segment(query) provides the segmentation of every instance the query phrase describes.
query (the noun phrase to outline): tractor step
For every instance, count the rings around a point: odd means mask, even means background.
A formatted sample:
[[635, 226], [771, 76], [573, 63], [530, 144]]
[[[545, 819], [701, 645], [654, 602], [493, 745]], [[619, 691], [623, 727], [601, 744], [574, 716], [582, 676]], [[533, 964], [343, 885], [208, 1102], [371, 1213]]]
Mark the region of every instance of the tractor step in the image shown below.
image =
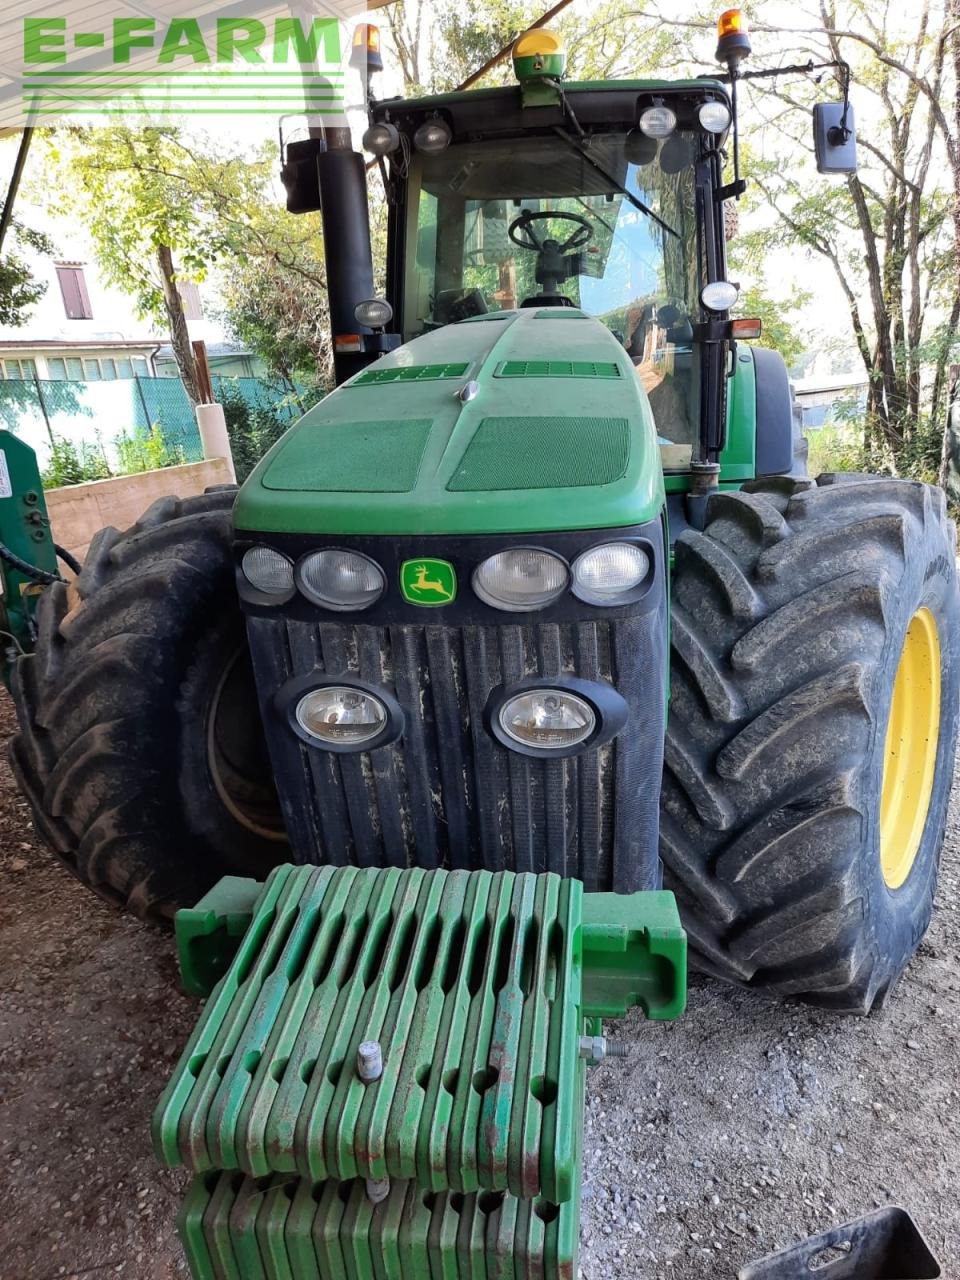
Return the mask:
[[280, 1175], [257, 1181], [239, 1173], [213, 1172], [198, 1176], [189, 1190], [177, 1224], [194, 1280], [330, 1280], [337, 1278], [408, 1280], [469, 1280], [576, 1275], [577, 1207], [573, 1200], [561, 1206], [494, 1193], [425, 1192], [413, 1182], [394, 1183], [387, 1198], [376, 1205], [367, 1197], [364, 1181], [313, 1183]]
[[[263, 1226], [279, 1255], [299, 1258], [319, 1234], [359, 1253], [396, 1217], [412, 1250], [463, 1239], [489, 1259], [535, 1257], [538, 1275], [557, 1276], [576, 1249], [585, 1068], [605, 1051], [598, 1021], [639, 1003], [651, 1019], [677, 1017], [685, 999], [685, 939], [671, 894], [585, 895], [580, 882], [542, 874], [282, 866], [264, 884], [228, 879], [176, 923], [185, 983], [210, 998], [154, 1116], [154, 1144], [161, 1161], [197, 1172], [181, 1227], [195, 1277], [213, 1274], [197, 1261], [232, 1235], [262, 1195], [278, 1214], [284, 1204], [301, 1208], [280, 1230], [268, 1214]], [[275, 1273], [237, 1262], [243, 1278]], [[277, 1275], [315, 1276], [306, 1262]], [[382, 1273], [389, 1280], [409, 1273], [399, 1264]], [[262, 1235], [259, 1209], [252, 1238]], [[359, 1197], [364, 1211], [345, 1211]]]

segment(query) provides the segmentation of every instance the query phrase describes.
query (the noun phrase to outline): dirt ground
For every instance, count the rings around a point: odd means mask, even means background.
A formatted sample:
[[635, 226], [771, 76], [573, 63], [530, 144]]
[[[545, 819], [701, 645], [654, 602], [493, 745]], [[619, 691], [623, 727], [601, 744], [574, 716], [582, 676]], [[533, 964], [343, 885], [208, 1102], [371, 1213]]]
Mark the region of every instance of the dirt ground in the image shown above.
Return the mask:
[[[630, 1021], [618, 1031], [631, 1045], [629, 1058], [596, 1068], [589, 1088], [581, 1270], [588, 1280], [675, 1278], [679, 1280], [732, 1280], [741, 1265], [815, 1231], [885, 1203], [901, 1203], [915, 1213], [950, 1277], [960, 1276], [960, 908], [958, 904], [958, 812], [950, 817], [938, 913], [930, 935], [884, 1013], [865, 1021], [842, 1020], [695, 980], [686, 1017], [672, 1026]], [[86, 892], [38, 845], [2, 753], [15, 724], [9, 699], [0, 696], [0, 1280], [42, 1280], [112, 1274], [136, 1280], [162, 1280], [186, 1274], [172, 1228], [185, 1178], [157, 1167], [149, 1143], [149, 1116], [199, 1009], [179, 992], [170, 938], [124, 917]]]

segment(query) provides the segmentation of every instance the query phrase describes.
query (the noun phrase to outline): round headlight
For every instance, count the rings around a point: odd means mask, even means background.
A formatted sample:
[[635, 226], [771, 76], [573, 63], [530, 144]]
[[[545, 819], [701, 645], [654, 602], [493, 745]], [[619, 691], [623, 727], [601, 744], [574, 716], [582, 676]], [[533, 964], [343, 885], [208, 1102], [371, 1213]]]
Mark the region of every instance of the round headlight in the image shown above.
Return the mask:
[[597, 605], [614, 605], [624, 602], [646, 577], [650, 566], [649, 556], [640, 548], [631, 543], [610, 543], [594, 547], [583, 553], [576, 559], [572, 567], [572, 591], [583, 601]]
[[739, 296], [739, 287], [734, 283], [727, 281], [715, 281], [704, 286], [700, 295], [701, 302], [706, 309], [718, 313], [731, 309], [736, 303]]
[[585, 741], [593, 732], [596, 725], [596, 716], [592, 707], [582, 698], [568, 691], [545, 688], [527, 691], [511, 697], [500, 708], [498, 716], [500, 727], [506, 736], [524, 747], [552, 750], [569, 749]]
[[331, 548], [310, 554], [302, 559], [297, 566], [297, 576], [300, 588], [309, 599], [329, 609], [343, 611], [364, 609], [375, 603], [385, 588], [385, 578], [383, 572], [373, 560], [357, 552]]
[[241, 562], [242, 571], [248, 583], [255, 589], [267, 595], [280, 596], [289, 594], [294, 589], [294, 570], [292, 562], [284, 555], [269, 547], [255, 546], [246, 551]]
[[375, 298], [359, 302], [354, 309], [354, 315], [357, 322], [372, 329], [379, 329], [385, 327], [393, 317], [393, 309], [390, 303], [384, 299]]
[[343, 747], [360, 746], [378, 737], [387, 726], [388, 714], [385, 704], [373, 695], [356, 688], [345, 686], [329, 686], [311, 691], [301, 698], [296, 709], [296, 719], [304, 732], [321, 743]]
[[668, 136], [676, 129], [677, 119], [675, 113], [669, 107], [661, 106], [655, 106], [646, 109], [641, 114], [639, 121], [639, 128], [647, 136], [653, 138], [663, 138]]
[[497, 553], [480, 564], [472, 576], [475, 593], [486, 603], [496, 608], [511, 611], [529, 611], [548, 604], [560, 596], [566, 588], [569, 578], [567, 567], [562, 560], [548, 552], [533, 548], [516, 548]]
[[384, 156], [396, 150], [400, 144], [400, 137], [399, 132], [393, 124], [382, 122], [370, 126], [364, 133], [362, 139], [362, 145], [365, 150], [377, 156]]
[[440, 119], [434, 119], [421, 124], [414, 133], [414, 146], [422, 152], [435, 153], [444, 150], [450, 143], [452, 136], [450, 126]]
[[730, 109], [724, 103], [717, 101], [705, 102], [699, 109], [698, 116], [701, 125], [708, 133], [721, 134], [729, 125], [731, 121]]

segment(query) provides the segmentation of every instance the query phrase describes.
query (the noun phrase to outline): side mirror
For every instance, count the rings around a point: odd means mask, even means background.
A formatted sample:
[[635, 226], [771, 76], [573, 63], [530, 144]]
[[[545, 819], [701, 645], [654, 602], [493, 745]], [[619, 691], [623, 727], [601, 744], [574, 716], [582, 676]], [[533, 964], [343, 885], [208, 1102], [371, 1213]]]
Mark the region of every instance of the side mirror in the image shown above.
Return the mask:
[[813, 129], [817, 168], [820, 173], [827, 174], [832, 173], [847, 174], [857, 172], [855, 126], [852, 106], [848, 103], [817, 103], [813, 109]]

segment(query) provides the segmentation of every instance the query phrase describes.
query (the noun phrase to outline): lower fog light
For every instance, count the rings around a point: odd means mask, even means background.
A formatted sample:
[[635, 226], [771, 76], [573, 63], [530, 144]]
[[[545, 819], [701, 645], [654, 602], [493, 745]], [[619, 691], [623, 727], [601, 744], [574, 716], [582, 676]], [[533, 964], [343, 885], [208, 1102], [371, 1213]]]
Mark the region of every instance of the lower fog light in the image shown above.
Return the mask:
[[550, 689], [536, 689], [516, 695], [507, 700], [499, 710], [499, 724], [505, 735], [522, 746], [550, 750], [562, 750], [577, 746], [591, 736], [597, 724], [595, 712], [587, 701], [567, 691]]
[[303, 731], [320, 743], [338, 747], [358, 747], [375, 739], [383, 733], [388, 723], [387, 707], [376, 697], [357, 688], [346, 686], [329, 686], [313, 690], [301, 698], [296, 709], [296, 718]]

